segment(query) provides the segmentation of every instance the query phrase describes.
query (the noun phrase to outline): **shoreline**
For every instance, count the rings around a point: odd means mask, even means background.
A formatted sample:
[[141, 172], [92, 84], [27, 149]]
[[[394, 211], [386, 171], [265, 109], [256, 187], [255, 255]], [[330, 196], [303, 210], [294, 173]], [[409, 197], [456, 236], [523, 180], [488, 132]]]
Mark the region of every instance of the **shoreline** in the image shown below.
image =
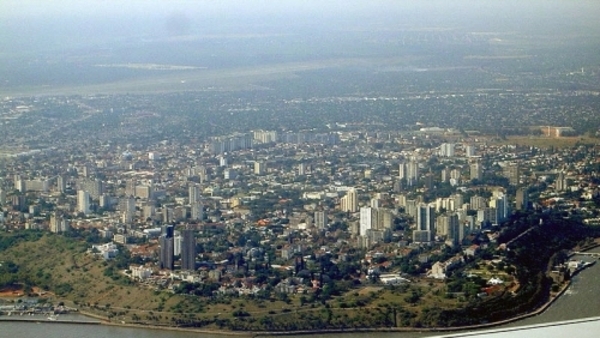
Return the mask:
[[[539, 315], [548, 309], [556, 300], [560, 298], [572, 284], [571, 278], [554, 296], [550, 295], [550, 298], [538, 308], [531, 312], [522, 314], [517, 316], [494, 322], [466, 326], [450, 327], [417, 328], [413, 327], [378, 327], [324, 329], [289, 331], [254, 331], [248, 332], [204, 329], [189, 327], [165, 326], [140, 324], [111, 321], [106, 317], [85, 311], [79, 310], [77, 313], [85, 317], [94, 319], [97, 321], [73, 320], [59, 320], [55, 321], [45, 320], [0, 317], [0, 321], [61, 324], [75, 324], [112, 326], [128, 328], [173, 331], [206, 334], [236, 337], [259, 337], [303, 335], [322, 334], [359, 333], [379, 332], [416, 333], [441, 333], [469, 331], [496, 327]], [[573, 277], [594, 264], [593, 264], [577, 270], [572, 276]], [[600, 245], [596, 245], [588, 248], [580, 252], [584, 252], [596, 248]], [[584, 318], [578, 320], [584, 320]]]

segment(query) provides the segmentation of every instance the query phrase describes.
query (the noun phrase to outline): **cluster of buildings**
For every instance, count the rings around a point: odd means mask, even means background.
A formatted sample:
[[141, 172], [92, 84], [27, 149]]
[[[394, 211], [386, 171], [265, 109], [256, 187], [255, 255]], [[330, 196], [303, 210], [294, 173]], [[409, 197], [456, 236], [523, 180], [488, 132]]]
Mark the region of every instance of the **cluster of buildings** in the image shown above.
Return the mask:
[[[594, 171], [596, 147], [584, 147], [556, 152], [534, 148], [497, 145], [484, 138], [467, 138], [452, 132], [428, 132], [394, 133], [342, 129], [325, 133], [302, 133], [259, 131], [219, 137], [192, 144], [168, 140], [146, 146], [98, 145], [98, 149], [51, 149], [37, 154], [15, 157], [4, 163], [6, 175], [0, 185], [0, 226], [6, 230], [35, 229], [61, 233], [69, 231], [94, 231], [103, 241], [124, 245], [135, 255], [141, 255], [155, 263], [130, 268], [132, 278], [145, 279], [158, 272], [183, 273], [192, 280], [210, 279], [233, 285], [235, 280], [259, 270], [277, 268], [292, 272], [299, 256], [312, 263], [324, 255], [331, 255], [337, 264], [351, 258], [350, 249], [382, 252], [388, 261], [413, 251], [433, 250], [441, 245], [466, 248], [483, 240], [514, 212], [543, 207], [566, 206], [571, 198], [595, 198], [599, 194]], [[118, 252], [118, 246], [108, 243], [90, 249], [108, 260]], [[431, 273], [440, 277], [453, 260], [438, 263]], [[291, 279], [279, 288], [294, 289], [295, 281]], [[598, 218], [597, 212], [588, 207], [588, 219]], [[248, 292], [256, 286], [245, 280]], [[389, 265], [380, 268], [388, 272], [395, 269]], [[390, 277], [390, 284], [399, 281]]]

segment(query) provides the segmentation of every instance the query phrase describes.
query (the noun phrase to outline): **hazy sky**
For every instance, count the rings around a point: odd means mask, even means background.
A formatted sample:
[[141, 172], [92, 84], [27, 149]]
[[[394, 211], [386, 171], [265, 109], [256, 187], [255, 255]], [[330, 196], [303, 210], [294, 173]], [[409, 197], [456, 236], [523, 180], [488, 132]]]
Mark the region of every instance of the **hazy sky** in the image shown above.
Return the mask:
[[473, 31], [494, 31], [498, 30], [524, 32], [533, 30], [551, 35], [557, 32], [573, 31], [578, 32], [599, 32], [600, 0], [0, 0], [0, 47], [46, 44], [56, 41], [61, 44], [68, 43], [75, 46], [78, 42], [105, 41], [134, 37], [157, 38], [172, 36], [212, 34], [229, 31], [233, 34], [246, 33], [294, 33], [311, 32], [316, 29], [333, 31], [390, 29], [423, 27], [432, 28], [457, 28]]

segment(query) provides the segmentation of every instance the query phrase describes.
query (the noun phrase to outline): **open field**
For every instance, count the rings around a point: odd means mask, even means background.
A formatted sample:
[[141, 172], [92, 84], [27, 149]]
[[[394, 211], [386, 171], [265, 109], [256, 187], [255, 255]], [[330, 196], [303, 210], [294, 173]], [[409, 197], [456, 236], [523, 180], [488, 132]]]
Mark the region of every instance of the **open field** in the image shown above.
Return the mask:
[[217, 69], [195, 69], [172, 71], [164, 71], [116, 81], [98, 84], [53, 86], [52, 85], [11, 87], [2, 89], [4, 96], [15, 97], [38, 96], [69, 95], [120, 94], [163, 93], [194, 91], [243, 90], [270, 90], [260, 84], [265, 82], [294, 77], [300, 72], [339, 67], [358, 67], [375, 62], [382, 62], [386, 64], [402, 63], [405, 59], [399, 58], [376, 60], [361, 58], [341, 58], [313, 61], [281, 63], [252, 67], [248, 67]]

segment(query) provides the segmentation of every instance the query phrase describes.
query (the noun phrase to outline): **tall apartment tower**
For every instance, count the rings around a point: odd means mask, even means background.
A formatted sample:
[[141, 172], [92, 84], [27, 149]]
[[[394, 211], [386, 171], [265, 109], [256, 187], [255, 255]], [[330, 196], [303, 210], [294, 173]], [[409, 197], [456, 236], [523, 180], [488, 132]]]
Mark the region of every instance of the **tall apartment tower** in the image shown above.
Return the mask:
[[419, 166], [418, 162], [412, 161], [407, 164], [407, 183], [410, 187], [416, 184], [419, 178]]
[[512, 185], [518, 185], [519, 183], [520, 173], [520, 169], [518, 163], [510, 163], [504, 167], [504, 176], [508, 178], [509, 180], [509, 184]]
[[266, 163], [264, 162], [263, 162], [258, 161], [254, 162], [254, 174], [257, 175], [264, 175], [266, 171]]
[[196, 241], [194, 235], [194, 231], [191, 229], [187, 229], [182, 231], [182, 235], [181, 260], [182, 263], [181, 268], [183, 270], [187, 270], [194, 271], [196, 267], [195, 264], [196, 260]]
[[57, 179], [57, 191], [61, 193], [64, 193], [66, 189], [66, 181], [64, 177], [62, 176], [58, 176]]
[[163, 269], [174, 270], [174, 225], [168, 225], [163, 228], [163, 233], [160, 238], [160, 268]]
[[358, 199], [356, 191], [354, 188], [350, 188], [352, 189], [349, 189], [346, 195], [341, 200], [341, 210], [345, 212], [357, 212], [358, 210]]
[[193, 185], [188, 188], [188, 196], [189, 204], [192, 205], [199, 201], [200, 192], [198, 186]]
[[520, 187], [516, 192], [516, 198], [515, 196], [516, 204], [516, 210], [527, 210], [528, 208], [529, 203], [528, 188], [526, 187]]
[[477, 162], [470, 164], [470, 179], [473, 180], [481, 180], [483, 176], [482, 171], [483, 173], [481, 163]]
[[370, 207], [362, 207], [360, 210], [360, 236], [366, 236], [368, 230], [372, 229], [372, 223], [373, 209]]
[[408, 178], [407, 177], [407, 168], [405, 163], [403, 162], [399, 164], [399, 178], [400, 180]]
[[319, 229], [325, 229], [327, 226], [327, 212], [325, 211], [316, 211], [314, 214], [314, 223], [316, 228]]
[[567, 189], [567, 182], [563, 172], [561, 171], [558, 175], [556, 180], [555, 183], [555, 189], [557, 192], [561, 192]]
[[90, 201], [90, 195], [87, 191], [81, 190], [78, 191], [77, 208], [78, 212], [85, 213], [83, 214], [88, 215], [90, 212], [90, 204], [89, 199]]

